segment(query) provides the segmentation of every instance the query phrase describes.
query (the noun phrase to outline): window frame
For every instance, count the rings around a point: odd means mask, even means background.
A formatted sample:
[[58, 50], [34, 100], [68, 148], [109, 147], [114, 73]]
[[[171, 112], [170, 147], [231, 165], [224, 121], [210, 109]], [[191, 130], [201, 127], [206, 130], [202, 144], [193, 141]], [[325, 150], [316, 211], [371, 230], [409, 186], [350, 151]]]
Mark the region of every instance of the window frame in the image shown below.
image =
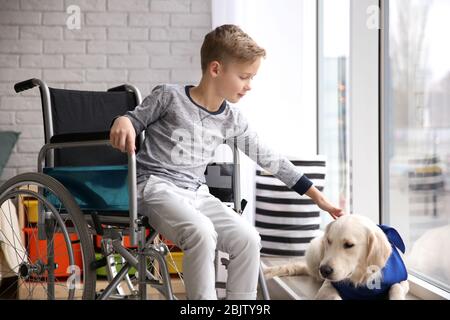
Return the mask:
[[[316, 48], [317, 55], [316, 64], [316, 71], [317, 75], [316, 80], [316, 99], [317, 103], [316, 114], [317, 124], [316, 122], [317, 133], [316, 131], [317, 139], [316, 154], [326, 154], [321, 143], [322, 127], [320, 124], [321, 109], [325, 100], [323, 96], [324, 92], [325, 82], [322, 76], [326, 69], [325, 65], [324, 42], [324, 35], [325, 27], [323, 22], [325, 18], [324, 9], [324, 2], [327, 0], [316, 0], [316, 11], [317, 15], [316, 20], [316, 35], [317, 33]], [[346, 164], [346, 186], [345, 191], [346, 195], [345, 204], [343, 208], [346, 212], [350, 210], [350, 167], [348, 161]], [[328, 214], [324, 214], [321, 229], [324, 229], [325, 227], [332, 219]], [[349, 76], [349, 51], [348, 53], [345, 70], [346, 74], [346, 86], [348, 86]], [[350, 134], [348, 128], [345, 133], [346, 137], [346, 148], [347, 156], [349, 153]], [[347, 113], [346, 118], [346, 125], [349, 125], [349, 116]], [[348, 99], [348, 87], [345, 90], [345, 98]], [[349, 100], [346, 100], [346, 108], [350, 105]], [[329, 166], [328, 155], [327, 156], [327, 167]], [[327, 175], [330, 175], [330, 170], [327, 170]], [[350, 0], [348, 0], [349, 5], [350, 7]], [[345, 112], [349, 112], [347, 108]]]
[[350, 168], [351, 172], [350, 183], [350, 212], [366, 216], [377, 223], [381, 223], [380, 206], [381, 201], [380, 188], [380, 139], [379, 135], [380, 97], [379, 93], [380, 81], [380, 40], [380, 28], [371, 29], [367, 28], [367, 7], [375, 5], [379, 7], [379, 0], [350, 0], [350, 58], [349, 65], [350, 143]]

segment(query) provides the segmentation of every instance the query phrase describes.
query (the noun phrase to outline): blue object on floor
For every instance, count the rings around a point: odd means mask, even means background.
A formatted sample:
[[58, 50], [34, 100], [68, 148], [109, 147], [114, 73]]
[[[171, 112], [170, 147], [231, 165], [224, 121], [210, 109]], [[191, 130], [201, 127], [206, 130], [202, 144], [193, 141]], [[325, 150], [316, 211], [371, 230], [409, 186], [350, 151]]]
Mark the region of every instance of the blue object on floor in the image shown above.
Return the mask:
[[1, 176], [4, 168], [16, 143], [19, 136], [19, 132], [5, 131], [1, 131], [0, 134], [0, 176]]

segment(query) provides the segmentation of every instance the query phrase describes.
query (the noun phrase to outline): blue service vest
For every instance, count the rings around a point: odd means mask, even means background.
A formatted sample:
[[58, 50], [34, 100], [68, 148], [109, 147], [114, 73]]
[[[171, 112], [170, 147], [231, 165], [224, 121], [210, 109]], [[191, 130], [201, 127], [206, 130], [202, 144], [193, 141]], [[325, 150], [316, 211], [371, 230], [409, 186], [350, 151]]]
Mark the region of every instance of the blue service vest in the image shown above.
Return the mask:
[[374, 288], [370, 288], [366, 285], [356, 287], [348, 281], [346, 280], [338, 282], [332, 282], [332, 284], [339, 293], [343, 300], [365, 300], [388, 299], [389, 290], [391, 286], [407, 279], [407, 271], [404, 263], [397, 249], [398, 249], [405, 254], [405, 246], [402, 239], [399, 234], [394, 228], [384, 225], [378, 225], [386, 235], [392, 247], [392, 253], [388, 259], [386, 264], [381, 271], [382, 276], [378, 286], [377, 284]]

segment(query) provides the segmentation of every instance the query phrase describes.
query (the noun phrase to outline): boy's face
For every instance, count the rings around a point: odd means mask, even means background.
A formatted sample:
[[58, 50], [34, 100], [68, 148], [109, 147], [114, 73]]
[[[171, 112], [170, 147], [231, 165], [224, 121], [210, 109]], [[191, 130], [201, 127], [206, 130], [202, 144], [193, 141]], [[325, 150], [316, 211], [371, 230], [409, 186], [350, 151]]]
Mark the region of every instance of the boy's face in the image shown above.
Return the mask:
[[251, 81], [258, 71], [261, 61], [260, 56], [253, 62], [246, 62], [242, 63], [236, 62], [230, 62], [225, 65], [221, 63], [218, 67], [218, 71], [216, 75], [217, 86], [220, 96], [232, 103], [237, 103], [251, 88]]

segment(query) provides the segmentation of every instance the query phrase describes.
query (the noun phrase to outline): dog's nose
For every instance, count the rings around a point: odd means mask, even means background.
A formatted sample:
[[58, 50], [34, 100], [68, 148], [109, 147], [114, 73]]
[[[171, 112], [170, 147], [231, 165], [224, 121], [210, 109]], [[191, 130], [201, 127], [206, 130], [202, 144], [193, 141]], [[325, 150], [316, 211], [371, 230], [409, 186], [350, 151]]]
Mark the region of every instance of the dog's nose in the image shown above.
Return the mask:
[[327, 265], [324, 265], [320, 267], [320, 271], [321, 275], [325, 278], [329, 277], [333, 272], [334, 271], [331, 267]]

